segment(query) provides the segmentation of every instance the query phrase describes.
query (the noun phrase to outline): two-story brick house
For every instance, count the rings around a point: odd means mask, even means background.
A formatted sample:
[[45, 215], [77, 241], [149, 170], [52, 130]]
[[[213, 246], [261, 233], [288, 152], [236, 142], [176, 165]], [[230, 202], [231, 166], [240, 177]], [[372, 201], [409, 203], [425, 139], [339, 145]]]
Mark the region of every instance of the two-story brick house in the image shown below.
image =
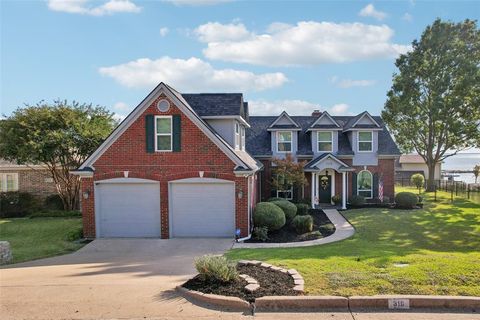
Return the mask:
[[304, 169], [311, 183], [301, 191], [301, 197], [313, 199], [313, 204], [330, 201], [333, 194], [343, 194], [343, 207], [349, 195], [358, 193], [374, 199], [377, 195], [375, 188], [376, 178], [382, 176], [386, 196], [393, 196], [394, 160], [399, 151], [379, 118], [363, 113], [355, 117], [332, 117], [325, 113], [318, 113], [308, 117], [291, 117], [285, 113], [272, 117], [250, 117], [247, 104], [241, 94], [182, 94], [162, 82], [137, 106], [99, 147], [74, 173], [82, 177], [82, 211], [85, 237], [105, 237], [245, 237], [251, 234], [253, 208], [260, 198], [267, 198], [273, 193], [292, 197], [293, 190], [271, 191], [272, 159], [290, 153], [295, 159], [308, 161]]

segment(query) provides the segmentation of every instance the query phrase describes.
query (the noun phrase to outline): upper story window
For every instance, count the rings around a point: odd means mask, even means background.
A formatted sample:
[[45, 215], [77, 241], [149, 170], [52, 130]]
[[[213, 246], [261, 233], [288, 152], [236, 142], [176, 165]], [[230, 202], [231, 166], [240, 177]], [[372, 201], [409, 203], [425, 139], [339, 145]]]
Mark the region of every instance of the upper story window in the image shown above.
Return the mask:
[[239, 149], [240, 147], [240, 126], [236, 121], [235, 123], [235, 149]]
[[373, 177], [371, 173], [367, 170], [364, 170], [360, 171], [357, 177], [357, 194], [362, 196], [370, 200], [373, 196], [372, 188], [373, 182], [372, 184]]
[[361, 152], [372, 152], [373, 150], [373, 133], [370, 131], [359, 131], [358, 134], [358, 151]]
[[320, 152], [332, 152], [333, 150], [333, 133], [330, 131], [318, 131], [317, 134], [317, 138], [318, 144], [317, 151]]
[[155, 116], [155, 151], [172, 151], [172, 116]]
[[292, 152], [292, 132], [290, 131], [278, 131], [277, 134], [277, 152], [281, 152], [285, 153]]
[[18, 173], [4, 173], [0, 174], [0, 192], [5, 192], [18, 191]]
[[240, 129], [241, 133], [241, 150], [245, 150], [245, 127], [243, 126], [242, 125]]

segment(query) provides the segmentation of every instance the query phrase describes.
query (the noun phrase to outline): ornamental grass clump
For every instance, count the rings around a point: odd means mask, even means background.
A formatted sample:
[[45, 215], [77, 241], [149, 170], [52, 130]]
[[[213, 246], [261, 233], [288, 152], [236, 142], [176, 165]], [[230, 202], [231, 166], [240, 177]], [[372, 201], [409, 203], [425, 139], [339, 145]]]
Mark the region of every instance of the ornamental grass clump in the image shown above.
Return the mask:
[[238, 278], [238, 272], [235, 264], [227, 260], [224, 256], [205, 255], [194, 260], [195, 267], [197, 271], [202, 278], [207, 281], [212, 281], [229, 282], [234, 280]]

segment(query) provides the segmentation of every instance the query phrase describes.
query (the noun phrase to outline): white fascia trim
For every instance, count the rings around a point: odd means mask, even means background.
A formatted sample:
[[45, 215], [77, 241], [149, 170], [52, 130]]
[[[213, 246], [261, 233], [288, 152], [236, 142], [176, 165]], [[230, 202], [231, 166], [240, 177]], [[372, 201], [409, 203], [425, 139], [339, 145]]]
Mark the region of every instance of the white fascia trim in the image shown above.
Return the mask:
[[380, 159], [395, 159], [400, 157], [400, 155], [378, 155], [376, 156]]
[[284, 128], [269, 128], [266, 130], [271, 132], [282, 131], [300, 131], [303, 129], [299, 128], [294, 128], [290, 129]]
[[274, 126], [281, 118], [282, 116], [286, 116], [289, 121], [294, 125], [298, 127], [300, 127], [288, 114], [286, 111], [283, 111], [269, 127], [270, 128]]
[[328, 159], [329, 158], [346, 167], [351, 167], [345, 163], [337, 158], [330, 154], [328, 155], [314, 163], [312, 166], [316, 166], [319, 163], [323, 161]]
[[93, 177], [94, 173], [93, 171], [81, 171], [76, 170], [72, 171], [69, 171], [70, 174], [80, 176], [81, 178], [84, 177]]
[[351, 128], [349, 129], [341, 131], [343, 132], [343, 133], [351, 131], [383, 131], [383, 128]]
[[310, 127], [314, 127], [317, 123], [318, 122], [325, 116], [327, 116], [333, 124], [337, 126], [339, 129], [340, 127], [340, 125], [331, 117], [327, 111], [324, 111], [322, 114]]
[[309, 128], [305, 131], [307, 132], [312, 131], [312, 132], [319, 131], [342, 131], [342, 128]]
[[214, 119], [231, 119], [239, 121], [240, 123], [249, 128], [251, 127], [248, 123], [243, 117], [239, 116], [202, 116], [201, 118], [205, 120]]
[[150, 103], [154, 98], [162, 93], [169, 97], [182, 112], [189, 117], [189, 119], [197, 125], [203, 133], [213, 141], [235, 164], [247, 168], [249, 167], [236, 156], [234, 151], [230, 149], [227, 143], [223, 141], [211, 131], [206, 123], [196, 114], [194, 112], [189, 105], [177, 98], [168, 87], [162, 82], [130, 113], [111, 134], [79, 168], [80, 169], [90, 166], [116, 141], [144, 111], [150, 104]]
[[373, 118], [368, 112], [369, 111], [365, 111], [363, 115], [358, 119], [357, 120], [352, 126], [352, 128], [356, 126], [360, 120], [364, 118], [366, 116], [368, 116], [371, 121], [378, 127], [381, 127]]

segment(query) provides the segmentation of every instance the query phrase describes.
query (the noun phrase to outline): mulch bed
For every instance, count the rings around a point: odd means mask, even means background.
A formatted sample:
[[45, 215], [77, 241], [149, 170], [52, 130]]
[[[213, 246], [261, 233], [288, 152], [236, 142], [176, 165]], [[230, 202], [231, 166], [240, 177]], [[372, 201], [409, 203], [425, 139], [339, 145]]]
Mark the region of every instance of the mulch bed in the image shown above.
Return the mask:
[[[335, 232], [335, 228], [331, 222], [322, 210], [318, 209], [310, 209], [309, 214], [313, 217], [314, 223], [313, 232], [301, 235], [298, 235], [293, 227], [288, 223], [282, 228], [280, 230], [269, 232], [269, 239], [264, 243], [275, 243], [298, 242], [320, 239], [329, 236]], [[249, 243], [263, 243], [260, 241], [252, 238], [244, 242]]]
[[258, 281], [260, 288], [252, 293], [245, 290], [247, 283], [244, 279], [238, 279], [234, 281], [226, 283], [215, 281], [208, 281], [204, 280], [198, 275], [184, 284], [183, 285], [186, 289], [199, 291], [205, 293], [238, 297], [252, 303], [257, 298], [264, 296], [285, 296], [298, 295], [299, 293], [293, 290], [294, 282], [292, 278], [287, 274], [258, 266], [250, 265], [236, 267], [240, 274], [247, 274]]

